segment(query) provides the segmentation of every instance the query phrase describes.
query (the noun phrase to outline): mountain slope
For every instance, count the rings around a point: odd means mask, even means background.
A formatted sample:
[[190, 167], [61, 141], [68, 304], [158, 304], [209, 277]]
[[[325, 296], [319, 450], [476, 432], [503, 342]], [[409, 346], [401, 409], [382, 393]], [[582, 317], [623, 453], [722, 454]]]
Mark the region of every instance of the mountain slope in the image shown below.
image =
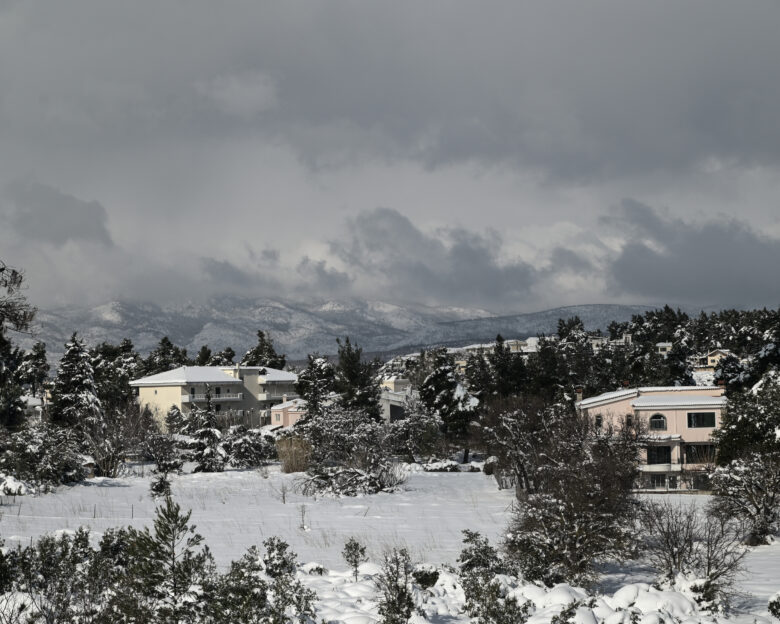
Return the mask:
[[213, 300], [206, 303], [171, 306], [116, 301], [93, 307], [40, 310], [36, 320], [36, 335], [20, 341], [26, 349], [37, 339], [45, 341], [50, 355], [58, 359], [65, 342], [75, 330], [90, 344], [107, 341], [116, 343], [127, 336], [141, 353], [148, 353], [164, 335], [194, 354], [205, 343], [216, 351], [230, 345], [239, 355], [254, 345], [257, 329], [269, 332], [278, 349], [293, 359], [302, 359], [310, 352], [332, 353], [336, 352], [336, 338], [348, 336], [368, 352], [397, 352], [433, 344], [455, 345], [492, 340], [499, 332], [508, 339], [555, 332], [558, 319], [578, 315], [589, 329], [604, 328], [612, 320], [622, 321], [648, 310], [649, 306], [595, 305], [571, 306], [532, 313], [492, 317], [488, 311], [480, 310], [403, 306], [384, 302], [355, 300], [302, 303], [270, 299], [248, 299], [232, 297]]

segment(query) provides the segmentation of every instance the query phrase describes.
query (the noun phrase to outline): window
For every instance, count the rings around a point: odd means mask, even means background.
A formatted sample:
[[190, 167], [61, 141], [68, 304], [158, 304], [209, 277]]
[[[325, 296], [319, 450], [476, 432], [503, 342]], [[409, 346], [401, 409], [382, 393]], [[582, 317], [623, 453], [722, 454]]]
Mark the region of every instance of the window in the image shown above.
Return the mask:
[[277, 413], [275, 416], [275, 419], [278, 423], [281, 419], [281, 415]]
[[195, 394], [195, 387], [190, 387], [190, 394], [193, 395]]
[[154, 392], [155, 395], [157, 395], [157, 389], [155, 389]]
[[715, 453], [715, 445], [705, 444], [699, 445], [689, 445], [685, 446], [684, 453], [685, 462], [691, 464], [709, 464], [714, 463]]
[[625, 423], [627, 427], [632, 427], [633, 425], [633, 415], [629, 414], [627, 414], [625, 418]]
[[220, 413], [221, 409], [221, 405], [219, 404], [218, 403], [215, 407], [215, 409], [216, 413]]
[[599, 414], [594, 417], [595, 427], [600, 429], [601, 428], [603, 424], [603, 420], [602, 415]]
[[649, 421], [649, 430], [666, 430], [667, 428], [666, 417], [661, 414], [654, 414]]
[[653, 465], [654, 464], [667, 464], [671, 463], [671, 446], [649, 446], [647, 449], [647, 464]]
[[652, 488], [666, 488], [666, 475], [660, 474], [650, 474], [650, 484]]
[[220, 395], [221, 391], [221, 387], [216, 387], [215, 389], [215, 393], [218, 397]]
[[694, 412], [687, 414], [688, 422], [688, 428], [715, 428], [715, 412]]

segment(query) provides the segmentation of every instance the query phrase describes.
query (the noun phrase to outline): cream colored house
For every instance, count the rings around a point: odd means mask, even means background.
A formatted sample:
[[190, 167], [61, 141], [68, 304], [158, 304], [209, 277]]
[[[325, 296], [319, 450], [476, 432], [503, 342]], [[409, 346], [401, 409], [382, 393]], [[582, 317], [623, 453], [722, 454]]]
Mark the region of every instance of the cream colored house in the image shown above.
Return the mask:
[[640, 487], [652, 489], [701, 489], [706, 486], [706, 470], [714, 461], [715, 449], [711, 435], [720, 425], [726, 402], [723, 388], [711, 386], [673, 386], [636, 388], [615, 391], [578, 401], [575, 406], [584, 414], [592, 417], [598, 425], [618, 425], [626, 421], [642, 424], [647, 432], [648, 442], [642, 458]]
[[161, 424], [171, 406], [175, 406], [185, 413], [189, 412], [193, 405], [205, 407], [207, 390], [211, 395], [211, 400], [214, 410], [219, 414], [230, 411], [240, 417], [244, 417], [248, 423], [258, 425], [270, 416], [270, 408], [276, 404], [296, 397], [295, 388], [297, 377], [294, 373], [263, 367], [250, 367], [234, 365], [224, 367], [186, 366], [136, 380], [129, 383], [136, 391], [140, 405], [149, 407]]

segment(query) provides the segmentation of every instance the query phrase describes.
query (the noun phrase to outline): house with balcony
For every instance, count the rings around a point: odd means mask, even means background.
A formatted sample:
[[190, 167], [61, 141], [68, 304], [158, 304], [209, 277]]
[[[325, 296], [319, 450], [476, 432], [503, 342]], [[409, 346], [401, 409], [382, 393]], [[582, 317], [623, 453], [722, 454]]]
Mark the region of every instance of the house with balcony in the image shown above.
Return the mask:
[[205, 407], [209, 392], [213, 408], [218, 415], [229, 411], [250, 425], [259, 425], [269, 420], [271, 406], [296, 397], [295, 388], [297, 377], [294, 373], [263, 367], [251, 367], [234, 365], [221, 367], [213, 366], [185, 366], [132, 381], [130, 385], [134, 388], [140, 405], [150, 409], [160, 424], [164, 425], [165, 416], [171, 406], [175, 406], [186, 414], [195, 406]]
[[618, 426], [625, 422], [641, 424], [646, 433], [646, 446], [642, 454], [639, 488], [667, 490], [706, 489], [706, 471], [714, 462], [716, 450], [711, 435], [720, 426], [726, 403], [723, 388], [714, 386], [672, 386], [625, 389], [579, 400], [575, 405], [582, 414], [592, 417], [597, 426]]

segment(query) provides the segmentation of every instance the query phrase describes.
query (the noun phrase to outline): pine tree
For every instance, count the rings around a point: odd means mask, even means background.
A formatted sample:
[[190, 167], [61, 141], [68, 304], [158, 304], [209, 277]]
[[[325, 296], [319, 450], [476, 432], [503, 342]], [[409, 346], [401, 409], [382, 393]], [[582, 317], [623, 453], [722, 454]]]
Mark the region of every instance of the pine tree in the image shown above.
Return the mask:
[[207, 404], [205, 409], [194, 408], [190, 416], [197, 424], [198, 428], [195, 433], [193, 460], [197, 463], [194, 472], [219, 472], [223, 471], [227, 459], [227, 455], [221, 443], [222, 435], [217, 425], [217, 418], [211, 407], [210, 394], [207, 388]]
[[441, 419], [444, 436], [451, 442], [461, 442], [465, 445], [464, 462], [468, 461], [469, 450], [468, 445], [469, 425], [476, 416], [476, 408], [479, 402], [475, 397], [468, 392], [457, 376], [452, 356], [443, 349], [435, 351], [433, 358], [433, 370], [423, 383], [420, 389], [420, 401], [427, 410]]
[[343, 343], [338, 339], [338, 362], [336, 367], [334, 389], [339, 395], [338, 404], [345, 409], [359, 410], [365, 413], [367, 417], [377, 421], [381, 418], [379, 405], [380, 387], [376, 374], [380, 365], [378, 360], [363, 361], [362, 354], [362, 348], [352, 344], [347, 336]]
[[0, 330], [0, 424], [8, 428], [15, 429], [23, 424], [25, 417], [25, 406], [22, 399], [23, 391], [22, 387], [18, 382], [18, 371], [22, 363], [23, 354], [19, 349], [14, 347]]
[[198, 622], [213, 596], [209, 589], [213, 588], [214, 564], [210, 552], [202, 545], [203, 539], [189, 523], [191, 512], [183, 513], [179, 505], [166, 497], [164, 504], [157, 508], [153, 532], [146, 527], [142, 532], [130, 527], [128, 533], [130, 562], [123, 587], [125, 595], [120, 597], [118, 609], [139, 618], [126, 621], [188, 624]]
[[199, 366], [208, 366], [212, 356], [212, 352], [210, 348], [206, 345], [202, 345], [196, 357], [193, 362], [194, 365]]
[[300, 397], [306, 401], [306, 408], [307, 418], [322, 414], [324, 402], [334, 387], [335, 379], [335, 371], [333, 366], [326, 357], [316, 353], [308, 355], [307, 367], [299, 373], [296, 385], [296, 391]]
[[208, 361], [208, 366], [231, 366], [235, 357], [235, 351], [230, 347], [226, 347], [225, 349], [212, 355]]
[[492, 370], [494, 382], [494, 392], [498, 397], [503, 398], [518, 394], [522, 391], [525, 379], [525, 365], [521, 355], [512, 353], [500, 333], [496, 338], [493, 349], [488, 353], [487, 358]]
[[43, 386], [48, 376], [50, 366], [47, 360], [45, 343], [38, 341], [33, 346], [31, 351], [25, 354], [18, 372], [18, 378], [20, 383], [30, 388], [30, 395], [35, 396], [42, 394]]
[[56, 426], [69, 427], [79, 426], [88, 430], [99, 428], [102, 423], [102, 408], [99, 398], [89, 354], [75, 332], [65, 347], [65, 352], [61, 360], [52, 391], [51, 420]]
[[170, 370], [188, 364], [187, 351], [173, 344], [169, 338], [165, 335], [160, 341], [157, 347], [151, 352], [144, 362], [144, 375], [151, 375]]
[[261, 366], [276, 369], [283, 369], [286, 364], [286, 355], [277, 353], [269, 336], [261, 330], [258, 330], [257, 335], [258, 341], [257, 345], [248, 351], [241, 360], [241, 366]]

